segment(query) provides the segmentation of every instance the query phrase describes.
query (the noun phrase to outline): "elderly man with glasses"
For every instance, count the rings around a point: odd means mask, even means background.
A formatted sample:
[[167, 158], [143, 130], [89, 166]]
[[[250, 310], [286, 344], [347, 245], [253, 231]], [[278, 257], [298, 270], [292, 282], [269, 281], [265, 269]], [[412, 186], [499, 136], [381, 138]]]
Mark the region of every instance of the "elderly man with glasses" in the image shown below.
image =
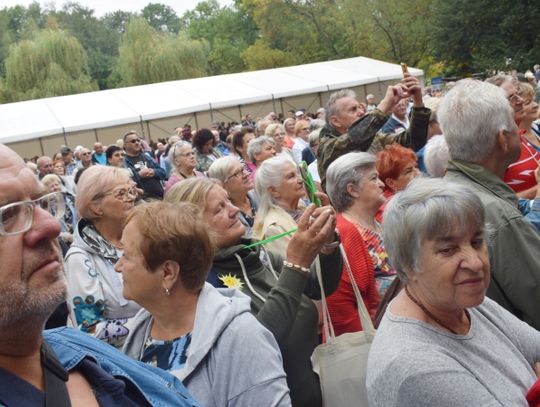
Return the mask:
[[57, 217], [61, 216], [64, 203], [62, 192], [55, 192], [44, 195], [44, 187], [16, 153], [0, 144], [0, 254], [2, 261], [0, 273], [0, 405], [9, 407], [27, 405], [67, 406], [74, 405], [118, 405], [127, 406], [174, 405], [187, 406], [196, 405], [180, 382], [166, 372], [132, 361], [108, 345], [80, 332], [67, 328], [43, 332], [45, 321], [58, 305], [64, 300], [66, 292], [61, 254], [56, 238], [61, 231]]
[[142, 150], [141, 145], [141, 140], [136, 132], [130, 131], [124, 135], [123, 139], [124, 143], [125, 157], [125, 165], [132, 173], [137, 175], [140, 180], [135, 179], [144, 191], [143, 199], [162, 199], [164, 192], [162, 182], [166, 177], [165, 170], [157, 164], [148, 152]]

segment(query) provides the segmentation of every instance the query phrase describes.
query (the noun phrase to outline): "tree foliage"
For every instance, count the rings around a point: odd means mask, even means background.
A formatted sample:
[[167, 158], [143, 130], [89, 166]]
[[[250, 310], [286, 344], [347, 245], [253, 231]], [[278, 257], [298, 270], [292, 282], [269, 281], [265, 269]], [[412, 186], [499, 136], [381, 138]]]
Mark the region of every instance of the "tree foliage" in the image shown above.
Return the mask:
[[98, 89], [88, 74], [86, 53], [77, 39], [62, 31], [56, 30], [45, 30], [33, 40], [24, 40], [11, 47], [6, 63], [6, 75], [0, 86], [0, 98], [4, 101], [15, 101], [85, 92]]
[[540, 60], [540, 38], [537, 27], [540, 16], [540, 2], [525, 0], [512, 1], [504, 0], [493, 2], [485, 0], [467, 1], [463, 0], [433, 0], [433, 22], [431, 26], [431, 45], [434, 57], [445, 62], [448, 66], [448, 71], [467, 74], [487, 70], [515, 68], [522, 70], [529, 69]]
[[181, 34], [177, 35], [155, 31], [143, 18], [134, 18], [127, 24], [125, 33], [122, 37], [116, 69], [122, 86], [128, 86], [206, 76], [208, 68], [208, 46], [204, 41], [192, 40]]
[[206, 40], [210, 46], [209, 61], [209, 72], [214, 75], [241, 71], [247, 69], [241, 54], [257, 39], [258, 30], [252, 19], [246, 14], [228, 7], [220, 7], [216, 0], [206, 0], [199, 3], [194, 10], [186, 12], [182, 18], [185, 32], [192, 38]]
[[[59, 9], [52, 3], [0, 8], [0, 100], [18, 100], [41, 95], [62, 94], [95, 88], [97, 82], [99, 89], [208, 75], [213, 75], [359, 56], [364, 56], [397, 63], [402, 61], [424, 69], [426, 75], [465, 75], [479, 71], [516, 68], [523, 71], [540, 62], [540, 35], [536, 27], [540, 17], [540, 2], [531, 0], [502, 0], [495, 2], [484, 0], [287, 0], [234, 0], [232, 5], [223, 6], [221, 0], [201, 0], [198, 5], [179, 18], [171, 6], [151, 2], [139, 12], [116, 11], [98, 18], [92, 9], [75, 2], [68, 2]], [[63, 47], [75, 56], [72, 62], [63, 59], [46, 61], [45, 54], [58, 56], [51, 50]], [[28, 71], [37, 76], [33, 84], [30, 80]], [[24, 67], [20, 73], [14, 70], [15, 66]], [[51, 48], [47, 51], [45, 45], [38, 45], [47, 42]]]

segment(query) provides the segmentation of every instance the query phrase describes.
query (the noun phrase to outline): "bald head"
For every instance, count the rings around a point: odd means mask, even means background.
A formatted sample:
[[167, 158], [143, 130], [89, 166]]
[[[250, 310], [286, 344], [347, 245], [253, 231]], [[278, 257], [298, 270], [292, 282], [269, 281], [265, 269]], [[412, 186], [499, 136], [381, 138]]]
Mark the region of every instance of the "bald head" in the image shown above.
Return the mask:
[[[40, 178], [44, 177], [46, 175], [53, 173], [53, 163], [51, 158], [47, 156], [43, 156], [37, 159], [37, 165], [38, 173]], [[11, 152], [13, 150], [7, 149]]]

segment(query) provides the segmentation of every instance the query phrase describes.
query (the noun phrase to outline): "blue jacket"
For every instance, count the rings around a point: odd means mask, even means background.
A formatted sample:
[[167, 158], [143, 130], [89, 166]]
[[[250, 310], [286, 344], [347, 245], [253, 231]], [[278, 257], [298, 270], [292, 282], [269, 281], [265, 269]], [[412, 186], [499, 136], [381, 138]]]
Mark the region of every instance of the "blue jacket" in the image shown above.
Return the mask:
[[165, 407], [176, 406], [194, 407], [199, 405], [189, 394], [187, 390], [179, 380], [164, 370], [154, 368], [146, 364], [133, 360], [109, 345], [75, 329], [63, 327], [56, 329], [44, 331], [44, 337], [66, 370], [71, 370], [83, 359], [87, 357], [94, 359], [103, 370], [115, 377], [119, 377], [132, 383], [145, 397], [152, 406], [161, 406]]

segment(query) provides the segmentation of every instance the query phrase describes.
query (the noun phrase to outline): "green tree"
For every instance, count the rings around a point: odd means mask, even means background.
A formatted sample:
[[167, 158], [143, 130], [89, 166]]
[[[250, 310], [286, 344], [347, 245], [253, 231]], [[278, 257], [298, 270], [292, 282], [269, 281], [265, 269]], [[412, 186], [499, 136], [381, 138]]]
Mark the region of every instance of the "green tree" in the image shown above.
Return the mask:
[[71, 2], [65, 4], [61, 11], [53, 13], [60, 27], [75, 36], [85, 49], [88, 56], [88, 63], [91, 77], [96, 80], [101, 90], [107, 88], [107, 81], [112, 72], [114, 64], [118, 55], [118, 49], [120, 37], [120, 33], [112, 27], [106, 25], [104, 20], [97, 19], [94, 15], [94, 11], [77, 3]]
[[144, 18], [135, 18], [128, 23], [119, 48], [119, 56], [116, 67], [116, 73], [120, 79], [120, 85], [128, 86], [206, 76], [208, 72], [208, 45], [204, 42], [190, 39], [183, 34], [177, 35], [154, 31]]
[[273, 68], [294, 65], [294, 59], [292, 55], [284, 51], [270, 48], [263, 40], [257, 40], [253, 45], [249, 47], [242, 53], [242, 57], [246, 64], [249, 70], [256, 70]]
[[487, 0], [433, 0], [433, 21], [431, 31], [432, 47], [435, 58], [445, 61], [448, 74], [466, 75], [489, 70], [516, 68], [522, 71], [530, 68], [540, 60], [540, 38], [537, 27], [540, 16], [540, 3], [527, 0], [491, 2]]
[[142, 9], [141, 13], [151, 27], [159, 31], [167, 31], [173, 33], [178, 33], [180, 26], [180, 20], [173, 9], [170, 6], [158, 3], [150, 3]]
[[258, 37], [258, 29], [254, 22], [247, 14], [232, 7], [221, 7], [216, 0], [207, 0], [199, 3], [194, 10], [186, 12], [182, 18], [185, 32], [193, 39], [204, 39], [210, 44], [209, 63], [209, 70], [212, 75], [242, 71], [247, 68], [241, 55]]
[[10, 102], [38, 98], [71, 94], [96, 90], [97, 86], [88, 75], [87, 60], [86, 54], [80, 43], [73, 37], [62, 31], [56, 30], [45, 30], [33, 40], [24, 40], [11, 47], [6, 62], [6, 76], [0, 83], [0, 100]]

